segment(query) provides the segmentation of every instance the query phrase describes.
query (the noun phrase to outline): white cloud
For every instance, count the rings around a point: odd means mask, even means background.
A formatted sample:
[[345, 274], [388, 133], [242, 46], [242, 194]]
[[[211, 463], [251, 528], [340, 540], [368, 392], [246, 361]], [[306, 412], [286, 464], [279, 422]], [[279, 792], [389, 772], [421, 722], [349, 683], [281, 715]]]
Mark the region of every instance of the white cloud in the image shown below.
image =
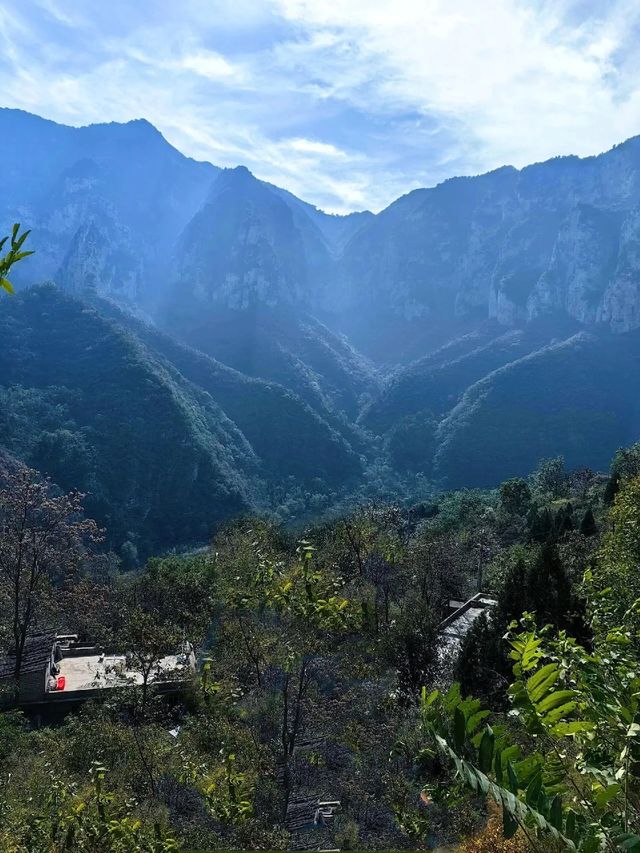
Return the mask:
[[170, 0], [112, 0], [108, 8], [99, 0], [66, 0], [63, 13], [51, 0], [5, 0], [0, 9], [0, 87], [5, 105], [21, 107], [72, 124], [147, 117], [184, 153], [227, 166], [245, 163], [258, 176], [285, 187], [317, 205], [335, 211], [367, 207], [378, 209], [417, 185], [430, 184], [454, 174], [483, 171], [505, 163], [520, 165], [563, 153], [594, 154], [640, 131], [640, 51], [635, 38], [640, 12], [634, 0], [456, 0], [302, 0], [184, 0], [178, 7]]
[[240, 70], [229, 62], [222, 55], [209, 51], [200, 51], [193, 54], [184, 56], [179, 64], [180, 67], [188, 71], [192, 71], [199, 75], [211, 80], [226, 80], [240, 75]]
[[287, 147], [291, 150], [303, 153], [303, 154], [318, 155], [326, 159], [326, 157], [343, 159], [347, 157], [346, 153], [332, 144], [304, 138], [295, 138], [286, 141]]
[[[640, 19], [637, 3], [621, 2], [609, 4], [605, 19], [586, 18], [567, 28], [564, 19], [571, 8], [565, 3], [534, 4], [505, 0], [397, 0], [392, 4], [384, 0], [276, 0], [283, 15], [303, 28], [309, 36], [304, 60], [313, 70], [316, 86], [337, 90], [361, 105], [363, 94], [348, 65], [367, 70], [368, 85], [364, 95], [370, 109], [390, 111], [404, 108], [460, 123], [468, 135], [469, 164], [483, 168], [503, 162], [522, 164], [560, 153], [594, 153], [640, 131], [640, 79], [635, 78], [631, 89], [620, 99], [622, 84], [613, 61], [618, 51], [630, 45], [638, 57], [631, 26]], [[320, 34], [331, 34], [333, 54], [346, 56], [343, 66], [331, 66], [317, 47]], [[300, 43], [295, 48], [295, 65], [302, 63]]]

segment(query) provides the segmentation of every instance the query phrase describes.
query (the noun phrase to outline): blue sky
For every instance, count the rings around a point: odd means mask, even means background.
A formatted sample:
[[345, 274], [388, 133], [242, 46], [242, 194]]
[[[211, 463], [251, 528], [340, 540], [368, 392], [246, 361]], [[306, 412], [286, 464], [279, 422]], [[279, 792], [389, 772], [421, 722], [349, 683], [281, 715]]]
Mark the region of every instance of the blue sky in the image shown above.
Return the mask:
[[146, 117], [182, 152], [224, 166], [245, 164], [256, 174], [329, 211], [378, 210], [412, 188], [431, 185], [455, 174], [474, 174], [508, 163], [520, 166], [562, 153], [594, 154], [640, 132], [640, 6], [636, 0], [276, 0], [99, 0], [3, 0], [0, 14], [0, 105], [19, 107], [71, 125]]

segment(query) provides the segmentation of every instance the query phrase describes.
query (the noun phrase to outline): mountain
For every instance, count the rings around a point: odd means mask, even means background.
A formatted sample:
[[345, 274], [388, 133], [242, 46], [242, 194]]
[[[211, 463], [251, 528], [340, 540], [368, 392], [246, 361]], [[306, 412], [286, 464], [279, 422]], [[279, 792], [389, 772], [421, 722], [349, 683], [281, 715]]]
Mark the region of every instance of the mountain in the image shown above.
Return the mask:
[[[344, 426], [344, 412], [355, 418], [362, 396], [376, 394], [379, 384], [375, 369], [343, 340], [306, 312], [320, 304], [319, 284], [331, 278], [337, 250], [372, 214], [341, 217], [327, 215], [285, 191], [256, 179], [245, 167], [224, 170], [182, 156], [145, 120], [70, 128], [16, 110], [0, 109], [0, 150], [11, 167], [0, 176], [0, 215], [4, 221], [28, 221], [37, 253], [15, 275], [17, 286], [51, 280], [73, 294], [107, 296], [133, 311], [151, 317], [175, 335], [244, 372], [289, 386], [337, 427], [356, 439], [353, 429]], [[23, 161], [34, 165], [27, 176], [16, 166]], [[262, 330], [262, 342], [256, 342], [256, 326]], [[253, 313], [267, 309], [262, 322]]]
[[207, 540], [215, 526], [236, 515], [268, 508], [274, 487], [329, 493], [361, 475], [361, 460], [345, 440], [293, 393], [279, 386], [247, 377], [177, 343], [100, 299], [89, 305], [46, 285], [4, 302], [0, 320], [0, 434], [6, 449], [52, 477], [62, 487], [87, 491], [86, 510], [108, 528], [109, 544], [118, 550], [135, 547], [140, 557], [162, 548]]
[[[269, 483], [278, 482], [294, 476], [301, 484], [337, 488], [362, 475], [361, 462], [358, 454], [371, 452], [367, 437], [348, 421], [330, 417], [325, 420], [288, 387], [245, 375], [199, 351], [180, 343], [173, 337], [119, 309], [115, 304], [101, 300], [93, 301], [103, 316], [107, 316], [136, 336], [155, 357], [165, 360], [187, 380], [213, 398], [242, 432], [261, 461], [265, 480]], [[334, 419], [338, 425], [335, 429], [331, 423]]]
[[[350, 240], [343, 255], [339, 287], [342, 297], [341, 329], [366, 351], [384, 361], [410, 360], [491, 318], [506, 326], [516, 326], [546, 315], [567, 315], [584, 326], [605, 325], [617, 332], [639, 327], [638, 257], [640, 186], [640, 138], [636, 137], [601, 155], [587, 158], [563, 157], [518, 170], [508, 167], [477, 177], [453, 178], [432, 189], [415, 190], [392, 204]], [[373, 338], [367, 330], [374, 322], [379, 334]]]
[[[576, 464], [600, 465], [621, 444], [637, 439], [635, 366], [640, 326], [640, 136], [592, 158], [562, 157], [520, 169], [507, 166], [477, 177], [455, 177], [433, 188], [413, 190], [380, 212], [331, 217], [285, 190], [255, 178], [246, 168], [222, 169], [184, 157], [144, 120], [71, 129], [16, 110], [0, 110], [0, 151], [7, 166], [0, 176], [0, 216], [32, 226], [35, 254], [18, 272], [16, 283], [22, 287], [49, 280], [90, 305], [99, 318], [135, 341], [155, 369], [181, 384], [196, 408], [211, 405], [224, 416], [213, 430], [248, 506], [263, 499], [277, 503], [301, 490], [344, 494], [383, 470], [407, 484], [418, 474], [438, 486], [487, 485], [529, 469], [541, 457], [563, 453]], [[49, 332], [40, 320], [33, 327], [34, 346], [41, 353]], [[236, 442], [249, 449], [252, 473], [237, 462]]]
[[563, 157], [517, 170], [508, 166], [478, 177], [453, 178], [433, 188], [414, 190], [376, 215], [365, 212], [343, 217], [329, 216], [284, 190], [257, 179], [244, 167], [226, 170], [182, 156], [145, 120], [70, 128], [13, 109], [0, 111], [1, 149], [7, 167], [0, 178], [0, 214], [6, 222], [17, 218], [32, 225], [39, 253], [21, 274], [24, 283], [52, 279], [74, 292], [92, 289], [162, 319], [171, 316], [177, 296], [186, 313], [198, 313], [204, 304], [230, 310], [289, 309], [310, 314], [380, 364], [408, 363], [493, 319], [505, 326], [518, 326], [550, 314], [568, 316], [584, 326], [604, 325], [619, 333], [640, 326], [637, 243], [640, 239], [640, 138], [633, 138], [602, 155], [587, 158]]
[[544, 458], [563, 455], [568, 466], [601, 469], [613, 449], [636, 441], [640, 435], [640, 330], [617, 334], [600, 326], [587, 333], [567, 317], [552, 322], [534, 321], [523, 328], [505, 330], [491, 322], [391, 375], [379, 397], [361, 412], [361, 424], [384, 438], [391, 464], [397, 471], [420, 473], [444, 488], [485, 487], [507, 478], [526, 475]]
[[160, 276], [167, 263], [167, 248], [200, 208], [219, 169], [210, 164], [194, 162], [169, 145], [154, 127], [144, 120], [71, 128], [16, 110], [0, 109], [1, 150], [6, 164], [1, 179], [0, 216], [4, 222], [18, 219], [30, 225], [38, 251], [29, 266], [16, 275], [17, 282], [34, 283], [53, 279], [76, 293], [89, 288], [131, 303], [145, 305], [153, 302], [156, 293], [148, 284]]
[[204, 304], [234, 310], [286, 308], [309, 313], [383, 365], [411, 361], [492, 319], [505, 326], [518, 326], [548, 315], [566, 315], [584, 326], [604, 325], [619, 333], [640, 326], [640, 296], [637, 283], [640, 231], [640, 136], [595, 157], [560, 157], [519, 170], [508, 166], [480, 176], [453, 178], [435, 187], [411, 191], [377, 215], [366, 212], [339, 217], [327, 215], [280, 188], [256, 179], [245, 167], [225, 170], [182, 156], [145, 120], [70, 128], [15, 110], [1, 109], [1, 149], [6, 166], [0, 179], [0, 214], [5, 221], [17, 218], [32, 225], [39, 252], [20, 274], [24, 283], [52, 279], [74, 292], [92, 289], [162, 318], [177, 302], [197, 313]]
[[172, 265], [175, 272], [164, 309], [157, 314], [158, 323], [186, 342], [247, 374], [288, 386], [325, 417], [334, 421], [339, 413], [355, 419], [363, 398], [377, 392], [379, 384], [375, 368], [340, 336], [330, 331], [312, 312], [318, 312], [323, 299], [320, 287], [331, 278], [334, 260], [321, 229], [307, 214], [301, 204], [291, 204], [287, 196], [257, 179], [245, 168], [222, 171], [213, 185], [206, 203], [186, 228], [178, 244]]
[[591, 467], [595, 470], [605, 470], [610, 449], [635, 442], [640, 435], [640, 330], [614, 336], [609, 332], [593, 333], [584, 331], [531, 353], [491, 372], [469, 387], [436, 428], [433, 476], [448, 485], [481, 486], [494, 483], [502, 477], [525, 476], [545, 457], [560, 453], [569, 468]]

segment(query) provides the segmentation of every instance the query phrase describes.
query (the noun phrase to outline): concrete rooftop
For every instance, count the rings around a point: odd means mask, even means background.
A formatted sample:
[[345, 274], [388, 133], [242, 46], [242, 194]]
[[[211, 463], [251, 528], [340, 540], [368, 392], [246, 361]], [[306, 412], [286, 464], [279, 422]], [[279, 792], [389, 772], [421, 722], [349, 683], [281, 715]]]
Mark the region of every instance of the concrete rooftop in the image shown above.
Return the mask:
[[[59, 671], [58, 677], [65, 677], [64, 693], [71, 692], [123, 686], [141, 685], [143, 681], [141, 673], [128, 669], [125, 655], [95, 655], [62, 658], [58, 663]], [[149, 679], [149, 683], [171, 680], [184, 674], [189, 665], [182, 655], [169, 655], [162, 658], [154, 668]]]

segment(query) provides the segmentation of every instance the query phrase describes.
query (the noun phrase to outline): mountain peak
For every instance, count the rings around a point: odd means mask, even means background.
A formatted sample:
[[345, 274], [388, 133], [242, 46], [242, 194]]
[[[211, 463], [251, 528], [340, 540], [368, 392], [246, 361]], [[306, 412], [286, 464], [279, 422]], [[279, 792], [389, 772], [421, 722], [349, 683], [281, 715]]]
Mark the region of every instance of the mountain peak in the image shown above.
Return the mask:
[[146, 140], [161, 140], [166, 143], [164, 136], [154, 125], [144, 118], [138, 118], [123, 122], [116, 122], [94, 123], [78, 128], [82, 132], [91, 134], [102, 133], [106, 133], [117, 138], [122, 138]]
[[136, 118], [124, 123], [124, 126], [135, 132], [142, 134], [147, 134], [151, 136], [158, 136], [164, 138], [161, 132], [150, 122], [144, 118]]
[[220, 171], [217, 178], [213, 184], [211, 190], [212, 198], [223, 191], [230, 190], [241, 192], [252, 192], [259, 191], [261, 186], [268, 186], [261, 183], [245, 165], [239, 165], [235, 167], [225, 168]]
[[237, 184], [243, 182], [257, 182], [257, 180], [253, 173], [244, 165], [239, 165], [234, 167], [224, 168], [221, 173], [221, 177], [226, 178], [227, 182]]

